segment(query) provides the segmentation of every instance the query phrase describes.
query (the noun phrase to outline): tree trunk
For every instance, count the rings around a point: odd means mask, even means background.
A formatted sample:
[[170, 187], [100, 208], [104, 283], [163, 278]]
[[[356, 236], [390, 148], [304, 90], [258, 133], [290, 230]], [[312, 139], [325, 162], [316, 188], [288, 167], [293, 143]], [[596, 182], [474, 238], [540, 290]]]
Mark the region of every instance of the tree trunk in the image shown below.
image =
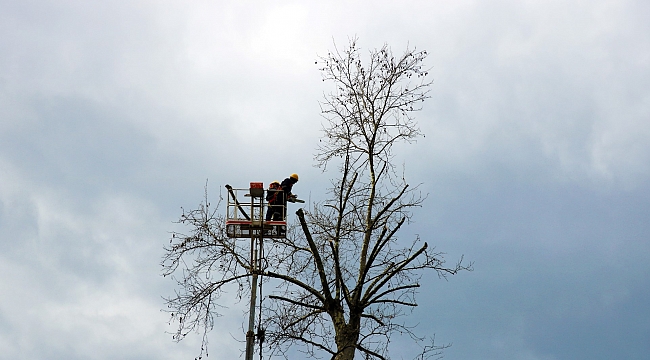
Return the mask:
[[336, 314], [334, 323], [336, 335], [335, 336], [335, 340], [337, 347], [337, 355], [333, 358], [336, 360], [353, 360], [355, 355], [356, 345], [358, 342], [360, 331], [360, 316], [352, 315], [349, 323], [345, 323], [345, 320], [343, 312]]

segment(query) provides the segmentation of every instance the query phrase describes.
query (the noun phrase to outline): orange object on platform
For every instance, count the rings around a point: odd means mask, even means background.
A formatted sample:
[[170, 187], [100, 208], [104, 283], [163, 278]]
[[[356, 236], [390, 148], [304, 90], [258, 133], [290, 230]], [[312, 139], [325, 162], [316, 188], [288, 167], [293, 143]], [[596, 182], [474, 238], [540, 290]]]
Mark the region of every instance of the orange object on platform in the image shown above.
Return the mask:
[[263, 183], [261, 182], [250, 182], [250, 187], [251, 189], [262, 188], [263, 190]]

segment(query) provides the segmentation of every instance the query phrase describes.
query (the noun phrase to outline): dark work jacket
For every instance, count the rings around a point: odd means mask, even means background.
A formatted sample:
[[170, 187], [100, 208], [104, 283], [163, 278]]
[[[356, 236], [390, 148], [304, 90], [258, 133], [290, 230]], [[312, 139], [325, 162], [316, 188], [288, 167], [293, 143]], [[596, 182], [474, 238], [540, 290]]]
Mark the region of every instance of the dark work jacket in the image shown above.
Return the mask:
[[277, 205], [282, 204], [281, 195], [281, 189], [271, 189], [271, 188], [267, 190], [267, 194], [265, 199], [272, 205]]
[[293, 186], [297, 181], [292, 178], [287, 178], [282, 181], [281, 185], [282, 193], [278, 194], [281, 199], [283, 205], [286, 205], [287, 199], [288, 197], [292, 195], [291, 191]]

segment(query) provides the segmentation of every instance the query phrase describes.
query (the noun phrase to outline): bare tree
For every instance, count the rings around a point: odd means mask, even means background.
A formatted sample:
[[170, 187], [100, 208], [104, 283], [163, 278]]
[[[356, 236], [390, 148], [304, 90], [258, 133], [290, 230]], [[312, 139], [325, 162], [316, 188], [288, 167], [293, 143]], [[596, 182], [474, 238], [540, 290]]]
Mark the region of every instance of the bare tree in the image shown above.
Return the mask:
[[[316, 157], [317, 164], [325, 171], [329, 165], [337, 168], [326, 202], [315, 205], [309, 213], [301, 209], [297, 211], [298, 222], [285, 239], [276, 239], [266, 244], [263, 266], [257, 273], [273, 286], [259, 326], [266, 329], [264, 345], [271, 355], [288, 357], [289, 349], [295, 347], [312, 357], [325, 357], [338, 360], [353, 359], [357, 353], [366, 359], [389, 359], [388, 346], [393, 335], [400, 334], [409, 336], [421, 346], [420, 359], [435, 357], [445, 348], [418, 336], [398, 318], [417, 305], [415, 297], [422, 275], [430, 270], [442, 278], [472, 268], [461, 261], [447, 267], [442, 253], [434, 251], [417, 237], [408, 243], [397, 238], [398, 231], [411, 220], [411, 209], [421, 206], [423, 198], [417, 188], [411, 188], [394, 165], [393, 146], [401, 142], [412, 143], [422, 134], [412, 116], [428, 96], [427, 71], [422, 64], [427, 52], [408, 49], [396, 57], [388, 46], [370, 51], [365, 65], [354, 38], [342, 52], [336, 49], [320, 59], [323, 80], [334, 83], [335, 89], [325, 96], [321, 108], [326, 121]], [[248, 294], [251, 264], [248, 244], [225, 237], [223, 217], [210, 208], [206, 194], [206, 201], [197, 209], [183, 214], [179, 220], [192, 230], [189, 234], [174, 233], [163, 262], [164, 274], [173, 276], [182, 266], [182, 275], [177, 279], [181, 290], [166, 300], [172, 317], [179, 324], [175, 336], [179, 340], [194, 329], [203, 329], [204, 339], [219, 313], [219, 299], [226, 288], [232, 288], [240, 298]]]

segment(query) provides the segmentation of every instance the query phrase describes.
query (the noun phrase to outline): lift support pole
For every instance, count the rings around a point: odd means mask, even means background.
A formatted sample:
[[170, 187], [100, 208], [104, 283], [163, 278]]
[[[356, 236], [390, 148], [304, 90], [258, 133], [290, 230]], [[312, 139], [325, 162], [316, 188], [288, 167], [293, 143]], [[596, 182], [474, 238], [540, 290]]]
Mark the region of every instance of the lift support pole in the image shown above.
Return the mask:
[[[248, 330], [246, 334], [246, 355], [245, 360], [253, 360], [255, 337], [254, 331], [258, 280], [258, 274], [261, 267], [260, 257], [262, 256], [263, 236], [264, 214], [263, 209], [264, 189], [253, 189], [252, 186], [250, 190], [251, 202], [251, 227], [250, 231], [251, 237], [251, 241], [250, 245], [251, 253], [250, 270], [252, 275], [251, 300], [249, 310], [249, 321]], [[259, 201], [259, 205], [256, 207], [256, 201]], [[258, 227], [258, 232], [254, 229]], [[258, 209], [258, 213], [254, 212]]]
[[253, 360], [255, 336], [254, 327], [257, 290], [258, 276], [258, 251], [257, 247], [258, 241], [252, 234], [251, 239], [251, 269], [252, 277], [251, 298], [249, 312], [249, 321], [248, 330], [246, 334], [246, 355], [245, 360]]

